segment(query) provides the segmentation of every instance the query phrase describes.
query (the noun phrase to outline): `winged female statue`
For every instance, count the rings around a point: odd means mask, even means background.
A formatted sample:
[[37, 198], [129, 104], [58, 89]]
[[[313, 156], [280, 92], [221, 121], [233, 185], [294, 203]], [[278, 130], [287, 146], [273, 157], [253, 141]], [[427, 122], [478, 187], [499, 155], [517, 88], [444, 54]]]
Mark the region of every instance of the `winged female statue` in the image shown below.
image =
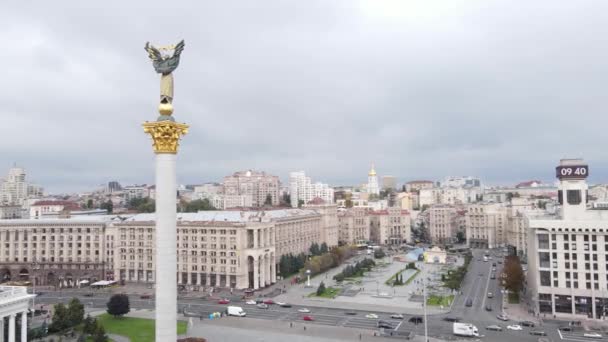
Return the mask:
[[[145, 49], [148, 53], [150, 59], [152, 60], [155, 71], [161, 75], [159, 111], [164, 118], [169, 120], [173, 110], [172, 102], [173, 98], [173, 77], [172, 72], [178, 67], [181, 53], [183, 50], [185, 45], [183, 40], [174, 46], [163, 48], [157, 48], [147, 42], [145, 46]], [[165, 51], [169, 50], [173, 50], [171, 54], [163, 54], [161, 50]]]

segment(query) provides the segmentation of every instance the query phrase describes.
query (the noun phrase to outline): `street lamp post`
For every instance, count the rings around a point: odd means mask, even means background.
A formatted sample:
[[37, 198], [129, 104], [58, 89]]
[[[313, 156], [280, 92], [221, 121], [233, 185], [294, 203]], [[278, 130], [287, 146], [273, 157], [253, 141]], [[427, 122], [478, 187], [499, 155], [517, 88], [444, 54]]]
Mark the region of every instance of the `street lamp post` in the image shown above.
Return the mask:
[[311, 270], [309, 269], [306, 270], [307, 278], [307, 287], [311, 287], [310, 278]]

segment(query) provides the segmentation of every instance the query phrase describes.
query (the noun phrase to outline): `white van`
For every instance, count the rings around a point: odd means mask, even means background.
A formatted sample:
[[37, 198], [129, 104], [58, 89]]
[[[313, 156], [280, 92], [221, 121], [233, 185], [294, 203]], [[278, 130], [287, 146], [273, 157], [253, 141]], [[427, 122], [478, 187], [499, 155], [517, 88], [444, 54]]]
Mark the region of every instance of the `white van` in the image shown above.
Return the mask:
[[228, 306], [227, 309], [227, 315], [231, 316], [235, 316], [242, 317], [246, 316], [246, 314], [244, 310], [240, 307], [236, 306]]

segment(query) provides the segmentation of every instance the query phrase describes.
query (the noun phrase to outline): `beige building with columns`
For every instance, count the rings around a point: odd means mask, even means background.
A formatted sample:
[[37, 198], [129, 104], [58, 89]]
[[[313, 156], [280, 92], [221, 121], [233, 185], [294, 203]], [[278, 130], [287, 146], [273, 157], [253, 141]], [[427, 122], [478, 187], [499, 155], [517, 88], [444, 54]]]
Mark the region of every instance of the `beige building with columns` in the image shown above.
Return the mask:
[[[20, 341], [28, 341], [27, 334], [28, 329], [27, 318], [27, 313], [29, 309], [29, 302], [34, 296], [27, 293], [27, 288], [19, 286], [0, 286], [0, 341], [4, 342], [5, 331], [8, 331], [8, 342], [15, 342], [18, 333], [20, 337]], [[16, 325], [17, 320], [21, 321], [20, 328], [21, 326], [20, 332], [16, 331], [17, 326]]]
[[392, 207], [385, 210], [382, 210], [370, 212], [370, 239], [374, 242], [381, 245], [398, 245], [412, 241], [411, 240], [411, 219], [408, 211], [396, 207]]
[[370, 240], [370, 217], [367, 208], [350, 208], [352, 209], [343, 210], [338, 213], [339, 242], [343, 244], [363, 244]]

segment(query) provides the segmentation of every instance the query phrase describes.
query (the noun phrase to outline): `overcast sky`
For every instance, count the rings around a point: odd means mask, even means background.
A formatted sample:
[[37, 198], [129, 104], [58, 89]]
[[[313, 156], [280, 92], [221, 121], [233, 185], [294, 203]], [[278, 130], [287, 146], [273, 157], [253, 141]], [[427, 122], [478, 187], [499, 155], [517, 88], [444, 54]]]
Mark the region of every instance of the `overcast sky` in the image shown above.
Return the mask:
[[606, 82], [608, 78], [608, 1], [490, 1], [457, 0], [383, 1], [199, 1], [178, 5], [170, 1], [71, 1], [67, 7], [56, 1], [21, 1], [3, 5], [0, 29], [2, 77], [1, 83], [0, 174], [4, 174], [14, 162], [27, 169], [29, 179], [54, 192], [85, 190], [114, 179], [124, 184], [154, 182], [154, 158], [150, 137], [143, 133], [141, 123], [158, 117], [159, 80], [143, 48], [146, 41], [163, 46], [185, 38], [186, 46], [175, 76], [175, 120], [190, 124], [191, 131], [182, 141], [178, 161], [178, 182], [186, 185], [218, 180], [236, 170], [261, 169], [287, 179], [288, 172], [303, 169], [316, 180], [336, 185], [363, 183], [373, 161], [379, 175], [394, 175], [401, 181], [423, 178], [441, 179], [449, 175], [476, 175], [488, 183], [505, 184], [530, 179], [554, 180], [554, 168], [562, 157], [584, 157], [590, 164], [591, 181], [608, 181]]

